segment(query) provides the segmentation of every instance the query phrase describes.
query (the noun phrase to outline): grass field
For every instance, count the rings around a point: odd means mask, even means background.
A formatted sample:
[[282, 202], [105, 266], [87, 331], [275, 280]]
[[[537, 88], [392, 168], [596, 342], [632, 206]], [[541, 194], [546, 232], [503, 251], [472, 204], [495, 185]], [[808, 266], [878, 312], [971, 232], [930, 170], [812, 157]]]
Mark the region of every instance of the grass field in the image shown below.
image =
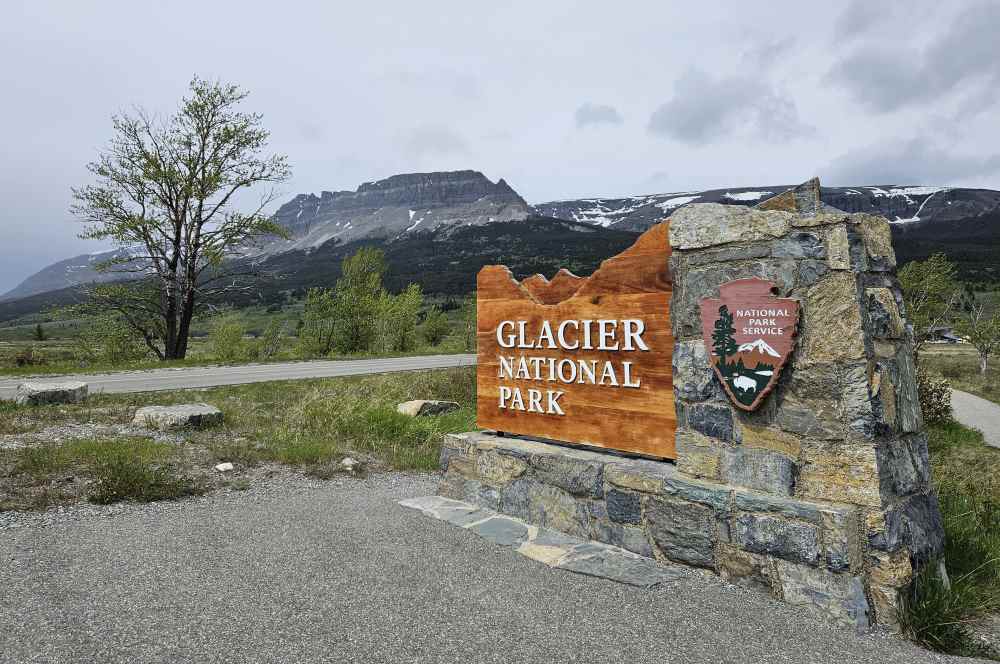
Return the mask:
[[985, 377], [980, 374], [978, 356], [972, 345], [963, 344], [939, 344], [925, 345], [925, 349], [921, 354], [921, 364], [931, 371], [948, 379], [952, 387], [1000, 403], [1000, 356], [991, 358], [990, 366]]
[[986, 616], [1000, 611], [1000, 451], [986, 446], [980, 433], [953, 422], [929, 425], [929, 445], [933, 480], [939, 498], [946, 536], [944, 556], [951, 581], [951, 589], [944, 588], [931, 569], [918, 579], [908, 613], [908, 631], [914, 639], [926, 647], [954, 654], [998, 658], [1000, 651], [995, 648], [985, 649], [974, 637], [976, 624]]
[[[62, 320], [42, 323], [45, 340], [40, 341], [34, 338], [35, 322], [0, 327], [0, 376], [21, 376], [86, 373], [258, 362], [290, 361], [321, 358], [306, 357], [299, 350], [295, 330], [302, 313], [302, 303], [292, 303], [277, 311], [271, 311], [263, 307], [252, 307], [229, 312], [246, 330], [238, 360], [227, 358], [223, 361], [214, 355], [209, 333], [214, 319], [199, 319], [194, 322], [187, 356], [184, 360], [159, 361], [153, 355], [132, 361], [111, 363], [100, 359], [82, 358], [77, 338], [83, 331], [79, 320]], [[437, 344], [431, 344], [424, 338], [421, 326], [417, 329], [413, 347], [405, 352], [390, 354], [332, 354], [323, 359], [360, 359], [374, 357], [458, 353], [467, 352], [469, 341], [462, 309], [449, 309], [445, 314], [450, 330], [449, 334]], [[272, 320], [281, 321], [284, 330], [277, 353], [265, 358], [258, 355], [259, 336]], [[427, 298], [426, 306], [446, 304], [441, 298]], [[30, 363], [24, 360], [26, 353], [30, 353]]]
[[[203, 431], [185, 431], [181, 440], [160, 441], [124, 436], [38, 442], [20, 449], [0, 449], [0, 509], [37, 509], [87, 498], [102, 503], [103, 488], [114, 482], [133, 489], [121, 492], [122, 498], [140, 500], [178, 497], [208, 490], [230, 483], [251, 481], [274, 464], [289, 466], [321, 478], [340, 472], [339, 462], [348, 454], [373, 470], [385, 469], [429, 471], [437, 468], [442, 435], [475, 428], [474, 369], [458, 369], [317, 380], [264, 383], [199, 390], [127, 395], [96, 395], [84, 406], [17, 407], [9, 403], [0, 405], [0, 437], [35, 432], [56, 426], [54, 434], [45, 438], [66, 437], [57, 429], [66, 425], [123, 426], [130, 423], [138, 406], [206, 401], [224, 410], [225, 424]], [[442, 416], [414, 418], [396, 413], [396, 403], [416, 398], [456, 400], [462, 408]], [[236, 470], [224, 478], [210, 469], [223, 460], [234, 463]]]

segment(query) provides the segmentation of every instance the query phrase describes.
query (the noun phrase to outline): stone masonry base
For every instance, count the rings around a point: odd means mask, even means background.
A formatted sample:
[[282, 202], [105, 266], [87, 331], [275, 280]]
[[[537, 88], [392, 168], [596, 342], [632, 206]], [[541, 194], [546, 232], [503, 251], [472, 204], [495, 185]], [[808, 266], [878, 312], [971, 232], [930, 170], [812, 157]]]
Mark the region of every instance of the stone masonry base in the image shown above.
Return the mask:
[[710, 569], [733, 583], [756, 587], [831, 621], [861, 631], [873, 624], [869, 584], [863, 569], [862, 527], [850, 506], [804, 501], [683, 477], [672, 463], [643, 460], [479, 432], [447, 435], [442, 450], [441, 463], [444, 474], [438, 493], [576, 537], [603, 542], [649, 558]]

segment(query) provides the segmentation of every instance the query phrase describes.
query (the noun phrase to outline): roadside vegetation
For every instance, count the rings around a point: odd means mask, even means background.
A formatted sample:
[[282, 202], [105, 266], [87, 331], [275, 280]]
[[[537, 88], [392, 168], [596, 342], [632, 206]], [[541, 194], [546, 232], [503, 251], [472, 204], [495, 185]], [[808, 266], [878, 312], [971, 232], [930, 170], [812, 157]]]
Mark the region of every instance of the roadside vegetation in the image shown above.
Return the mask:
[[[172, 499], [222, 488], [242, 489], [284, 467], [324, 479], [343, 472], [340, 462], [349, 455], [369, 470], [436, 470], [443, 434], [475, 428], [475, 381], [473, 368], [458, 369], [329, 379], [252, 384], [193, 391], [162, 392], [137, 395], [94, 395], [83, 405], [24, 407], [6, 403], [0, 405], [0, 510], [30, 510], [85, 500], [99, 503]], [[135, 431], [129, 427], [137, 407], [204, 401], [220, 407], [225, 415], [224, 424], [208, 429], [166, 434]], [[417, 398], [458, 401], [460, 409], [433, 417], [411, 417], [395, 412], [397, 403]], [[234, 471], [223, 474], [212, 469], [221, 462], [233, 462]], [[21, 448], [12, 445], [32, 435], [39, 437]]]
[[366, 247], [344, 260], [343, 275], [332, 289], [313, 288], [298, 298], [290, 296], [285, 303], [239, 309], [217, 308], [194, 319], [185, 359], [160, 360], [130, 328], [113, 315], [79, 315], [75, 309], [55, 312], [45, 321], [30, 320], [0, 328], [0, 375], [16, 376], [143, 369], [152, 368], [320, 359], [339, 359], [470, 352], [475, 348], [475, 297], [424, 296], [415, 284], [394, 295], [382, 286], [387, 264], [381, 251]]
[[[942, 254], [910, 263], [900, 271], [908, 320], [912, 324], [917, 350], [918, 387], [924, 419], [927, 424], [932, 477], [938, 497], [946, 536], [943, 556], [949, 579], [940, 578], [936, 564], [928, 565], [913, 583], [902, 613], [904, 629], [913, 640], [931, 649], [952, 654], [1000, 659], [1000, 641], [995, 622], [1000, 609], [1000, 450], [986, 446], [981, 433], [956, 423], [951, 417], [950, 388], [960, 389], [1000, 403], [1000, 372], [994, 358], [1000, 347], [1000, 315], [995, 291], [957, 282], [955, 267]], [[961, 343], [941, 342], [961, 338]]]
[[1000, 451], [986, 446], [980, 433], [950, 421], [929, 424], [929, 447], [933, 479], [939, 500], [946, 535], [944, 555], [951, 586], [944, 584], [937, 574], [935, 565], [929, 565], [914, 583], [904, 614], [904, 627], [911, 638], [926, 647], [947, 653], [1000, 659], [997, 642], [985, 643], [979, 638], [980, 626], [1000, 610]]

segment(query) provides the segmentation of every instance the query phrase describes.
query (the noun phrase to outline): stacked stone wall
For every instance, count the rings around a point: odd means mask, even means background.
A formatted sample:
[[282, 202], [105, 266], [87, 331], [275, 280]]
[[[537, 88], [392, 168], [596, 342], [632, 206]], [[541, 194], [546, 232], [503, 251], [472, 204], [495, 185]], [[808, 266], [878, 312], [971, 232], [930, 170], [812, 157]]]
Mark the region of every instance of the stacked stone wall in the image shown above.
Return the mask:
[[[726, 577], [765, 584], [779, 595], [787, 564], [816, 567], [814, 574], [845, 575], [862, 582], [874, 618], [884, 624], [895, 624], [900, 595], [917, 569], [941, 554], [943, 534], [936, 498], [931, 486], [927, 447], [916, 392], [911, 337], [904, 320], [888, 221], [868, 214], [847, 214], [816, 204], [805, 209], [791, 197], [764, 210], [717, 205], [691, 206], [676, 213], [671, 224], [675, 390], [678, 415], [677, 465], [681, 475], [748, 489], [794, 504], [807, 501], [827, 505], [854, 528], [842, 556], [834, 556], [818, 566], [814, 558], [795, 560], [768, 550], [767, 542], [809, 541], [811, 530], [789, 509], [763, 521], [754, 517], [738, 518], [732, 540], [739, 546], [721, 546], [717, 570]], [[731, 405], [709, 366], [698, 318], [700, 298], [717, 296], [720, 283], [752, 275], [775, 282], [777, 296], [799, 299], [801, 314], [797, 346], [775, 388], [759, 410], [747, 413]], [[774, 557], [784, 561], [775, 570]]]
[[[876, 216], [844, 213], [821, 205], [816, 181], [753, 209], [712, 204], [693, 205], [676, 212], [670, 224], [675, 403], [678, 422], [676, 463], [641, 460], [477, 432], [448, 436], [443, 447], [441, 493], [570, 534], [616, 545], [645, 556], [708, 569], [735, 583], [754, 586], [833, 621], [863, 630], [875, 622], [895, 626], [900, 598], [916, 571], [942, 553], [943, 533], [936, 499], [931, 486], [927, 449], [916, 393], [911, 338], [904, 320], [887, 220]], [[756, 412], [746, 412], [732, 405], [710, 366], [700, 326], [700, 299], [719, 296], [720, 284], [751, 276], [775, 282], [776, 296], [798, 298], [801, 312], [796, 346], [774, 389]]]

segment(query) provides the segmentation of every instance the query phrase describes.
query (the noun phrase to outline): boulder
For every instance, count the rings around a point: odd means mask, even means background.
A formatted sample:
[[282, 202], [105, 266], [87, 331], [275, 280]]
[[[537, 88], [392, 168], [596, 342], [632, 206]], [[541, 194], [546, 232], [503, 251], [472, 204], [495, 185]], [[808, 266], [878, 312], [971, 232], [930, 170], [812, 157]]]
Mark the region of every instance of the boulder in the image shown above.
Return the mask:
[[199, 428], [221, 423], [223, 419], [223, 414], [218, 408], [204, 403], [197, 403], [168, 406], [148, 406], [137, 409], [133, 424], [139, 426], [149, 426], [163, 431], [171, 429], [190, 427]]
[[24, 405], [59, 404], [68, 403], [82, 403], [88, 395], [88, 384], [80, 381], [67, 381], [65, 382], [29, 382], [23, 383], [18, 386], [15, 399], [16, 403]]
[[423, 416], [438, 415], [450, 412], [459, 408], [459, 404], [451, 401], [429, 400], [412, 400], [397, 405], [397, 412], [411, 416]]
[[214, 466], [214, 470], [221, 473], [229, 472], [234, 470], [234, 464], [230, 462], [224, 462], [218, 464]]

